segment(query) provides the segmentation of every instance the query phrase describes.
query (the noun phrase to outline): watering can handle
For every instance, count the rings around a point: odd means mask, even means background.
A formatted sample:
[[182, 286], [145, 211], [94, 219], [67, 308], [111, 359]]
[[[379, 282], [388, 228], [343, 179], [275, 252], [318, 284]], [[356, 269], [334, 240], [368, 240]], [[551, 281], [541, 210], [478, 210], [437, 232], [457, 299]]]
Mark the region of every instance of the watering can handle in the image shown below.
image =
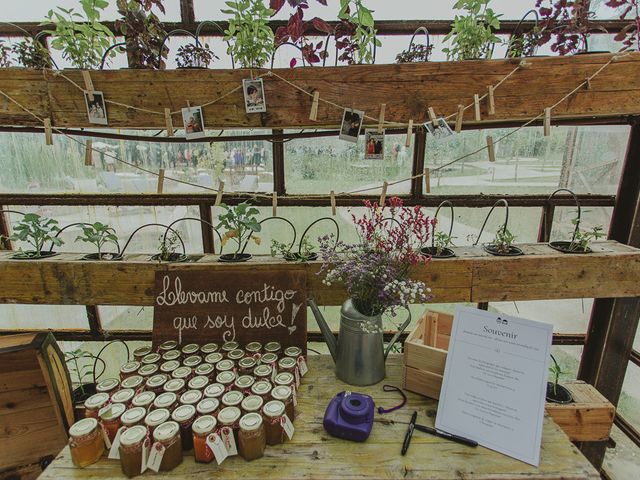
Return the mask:
[[389, 343], [385, 352], [384, 353], [384, 357], [386, 361], [386, 359], [393, 346], [399, 338], [402, 333], [411, 322], [411, 314], [408, 308], [407, 309], [408, 317], [397, 332], [392, 338]]

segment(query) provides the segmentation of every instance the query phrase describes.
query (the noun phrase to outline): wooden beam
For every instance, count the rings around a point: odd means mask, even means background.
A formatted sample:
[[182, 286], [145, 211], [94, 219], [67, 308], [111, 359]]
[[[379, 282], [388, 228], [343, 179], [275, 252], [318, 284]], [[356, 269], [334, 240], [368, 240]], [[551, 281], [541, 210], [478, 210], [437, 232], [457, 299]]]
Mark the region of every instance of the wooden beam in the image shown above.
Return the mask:
[[9, 250], [13, 249], [12, 243], [9, 239], [11, 232], [10, 224], [8, 214], [2, 211], [5, 208], [0, 203], [0, 249]]
[[183, 24], [188, 25], [195, 25], [195, 16], [193, 0], [180, 0], [180, 4], [181, 20]]
[[[284, 155], [284, 144], [282, 140], [274, 140], [272, 143], [273, 169], [273, 182], [274, 180], [273, 190], [280, 196], [286, 194], [285, 175], [285, 168], [284, 164], [285, 160]], [[276, 129], [272, 132], [276, 135], [283, 135], [283, 130]]]
[[[426, 143], [426, 131], [423, 127], [419, 126], [416, 130], [414, 137], [413, 144], [412, 175], [413, 176], [423, 173], [425, 163]], [[423, 194], [423, 180], [422, 176], [417, 178], [413, 178], [411, 182], [411, 196], [414, 198], [420, 198]]]
[[[213, 232], [210, 226], [204, 223], [201, 223], [201, 228], [203, 248], [203, 253], [215, 253], [215, 241]], [[210, 204], [200, 204], [199, 207], [200, 219], [213, 225], [213, 220], [211, 206]]]

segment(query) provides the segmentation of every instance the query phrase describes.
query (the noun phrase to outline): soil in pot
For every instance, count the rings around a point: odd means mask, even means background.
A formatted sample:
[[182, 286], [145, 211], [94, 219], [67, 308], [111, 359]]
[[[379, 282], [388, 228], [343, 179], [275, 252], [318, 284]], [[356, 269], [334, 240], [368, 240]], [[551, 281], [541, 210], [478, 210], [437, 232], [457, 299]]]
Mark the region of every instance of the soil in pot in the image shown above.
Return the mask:
[[168, 260], [160, 260], [160, 254], [156, 254], [151, 257], [151, 260], [159, 261], [174, 262], [183, 262], [187, 261], [188, 257], [186, 255], [177, 253], [171, 253]]
[[252, 259], [252, 255], [247, 253], [242, 253], [238, 254], [224, 254], [220, 256], [219, 261], [223, 262], [234, 263], [243, 262], [248, 261], [251, 257]]
[[573, 402], [573, 398], [569, 390], [565, 387], [559, 384], [555, 386], [555, 393], [554, 390], [554, 382], [547, 382], [546, 399], [549, 402], [560, 404], [567, 404]]
[[508, 252], [499, 251], [494, 244], [484, 244], [483, 247], [484, 250], [492, 255], [499, 256], [519, 256], [524, 255], [523, 251], [519, 248], [514, 246], [510, 246]]
[[123, 259], [122, 255], [115, 253], [105, 253], [100, 253], [100, 258], [98, 258], [98, 253], [87, 254], [81, 258], [84, 260], [89, 260], [114, 261], [118, 261]]
[[72, 398], [74, 404], [83, 404], [85, 400], [96, 393], [96, 383], [87, 383], [82, 385], [82, 387], [78, 387], [73, 390]]
[[24, 252], [19, 252], [15, 254], [10, 257], [11, 259], [24, 260], [34, 260], [46, 258], [51, 257], [57, 255], [57, 252], [51, 251], [42, 251], [38, 256], [36, 251], [22, 251]]
[[[300, 261], [304, 258], [298, 253], [288, 253], [284, 255], [284, 259], [287, 261]], [[305, 257], [303, 261], [313, 261], [317, 259], [319, 254], [315, 253], [311, 253], [311, 254]]]
[[590, 248], [584, 249], [580, 246], [576, 244], [573, 244], [573, 250], [571, 247], [572, 242], [568, 241], [554, 241], [549, 243], [549, 246], [554, 249], [560, 251], [564, 253], [573, 254], [581, 254], [592, 253], [592, 250]]
[[421, 250], [422, 255], [429, 256], [435, 259], [454, 258], [455, 254], [453, 250], [449, 248], [444, 248], [438, 256], [436, 247], [422, 247]]

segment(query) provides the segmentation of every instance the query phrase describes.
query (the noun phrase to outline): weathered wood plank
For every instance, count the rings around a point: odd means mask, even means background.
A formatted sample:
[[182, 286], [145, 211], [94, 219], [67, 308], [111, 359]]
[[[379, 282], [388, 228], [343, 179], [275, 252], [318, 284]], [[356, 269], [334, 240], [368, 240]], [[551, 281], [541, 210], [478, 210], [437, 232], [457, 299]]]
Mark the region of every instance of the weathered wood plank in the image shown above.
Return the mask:
[[[427, 119], [427, 107], [432, 106], [439, 116], [456, 113], [458, 104], [469, 104], [475, 93], [484, 93], [489, 85], [494, 85], [517, 66], [519, 60], [492, 60], [488, 61], [444, 62], [316, 68], [276, 69], [273, 76], [263, 70], [268, 112], [260, 115], [245, 113], [242, 92], [238, 90], [202, 110], [207, 128], [243, 128], [336, 127], [341, 121], [342, 111], [320, 102], [316, 123], [308, 120], [312, 98], [284, 82], [279, 76], [310, 92], [317, 89], [323, 99], [345, 106], [353, 106], [375, 117], [381, 103], [387, 104], [386, 121], [405, 123], [412, 117], [416, 123]], [[182, 107], [210, 102], [239, 86], [242, 79], [251, 76], [247, 70], [182, 70], [166, 71], [115, 70], [91, 72], [95, 89], [103, 91], [107, 99], [162, 113], [165, 107], [175, 111]], [[609, 60], [613, 54], [595, 54], [569, 57], [527, 58], [530, 67], [520, 70], [495, 90], [496, 115], [486, 116], [487, 102], [482, 102], [482, 124], [504, 121], [522, 121], [538, 115], [544, 108], [555, 103]], [[589, 117], [610, 118], [640, 113], [640, 53], [631, 53], [606, 67], [591, 83], [591, 88], [582, 90], [553, 110], [553, 118], [578, 119]], [[0, 76], [0, 88], [42, 118], [51, 117], [55, 127], [89, 127], [82, 92], [59, 74], [13, 68], [4, 70]], [[164, 116], [108, 104], [109, 128], [165, 128]], [[0, 125], [39, 125], [38, 121], [13, 104], [8, 104], [0, 113]], [[61, 74], [83, 86], [80, 71], [64, 70]], [[465, 114], [465, 122], [474, 123], [473, 112], [470, 108]], [[181, 125], [180, 115], [174, 115], [174, 125]]]
[[[309, 356], [310, 373], [303, 381], [295, 424], [296, 431], [292, 440], [281, 446], [268, 447], [264, 458], [248, 463], [237, 457], [230, 458], [220, 466], [196, 464], [189, 453], [182, 464], [171, 472], [154, 476], [158, 478], [182, 478], [205, 479], [212, 477], [230, 479], [262, 478], [293, 479], [317, 479], [338, 478], [363, 480], [368, 478], [475, 479], [570, 479], [574, 480], [599, 478], [598, 474], [549, 417], [544, 420], [540, 467], [536, 468], [482, 447], [473, 449], [416, 431], [406, 457], [400, 456], [400, 448], [412, 411], [419, 411], [418, 421], [422, 424], [432, 425], [437, 402], [409, 393], [407, 407], [390, 414], [377, 415], [372, 433], [366, 443], [356, 444], [330, 437], [322, 428], [324, 409], [334, 394], [349, 387], [335, 378], [332, 360], [327, 356]], [[81, 470], [73, 467], [66, 447], [40, 478], [44, 480], [63, 478], [81, 478], [108, 479], [123, 478], [118, 461], [103, 459], [98, 463]], [[377, 404], [386, 405], [398, 402], [397, 394], [383, 392], [380, 384], [369, 387], [358, 387], [359, 392], [371, 394]], [[389, 357], [386, 383], [401, 384], [401, 356], [393, 355]]]

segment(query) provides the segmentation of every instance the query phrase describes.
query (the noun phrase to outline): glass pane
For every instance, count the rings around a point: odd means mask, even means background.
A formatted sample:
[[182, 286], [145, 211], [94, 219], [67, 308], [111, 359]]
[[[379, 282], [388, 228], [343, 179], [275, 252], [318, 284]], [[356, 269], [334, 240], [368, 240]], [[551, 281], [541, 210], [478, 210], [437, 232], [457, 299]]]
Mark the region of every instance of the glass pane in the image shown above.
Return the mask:
[[39, 330], [56, 329], [76, 329], [89, 330], [86, 308], [84, 306], [70, 305], [36, 305], [14, 304], [0, 304], [0, 329], [35, 329]]
[[554, 345], [552, 348], [552, 354], [560, 366], [562, 373], [560, 377], [560, 382], [568, 380], [576, 379], [580, 361], [582, 354], [583, 346], [566, 346]]
[[552, 300], [506, 302], [490, 302], [490, 310], [527, 319], [554, 324], [554, 333], [582, 333], [586, 332], [594, 299], [586, 299]]
[[134, 330], [151, 331], [153, 324], [153, 316], [154, 306], [148, 306], [144, 307], [138, 306], [98, 306], [99, 310], [102, 327], [106, 330]]
[[[572, 222], [577, 216], [577, 209], [572, 207], [559, 207], [555, 209], [552, 227], [551, 240], [571, 240], [575, 227]], [[588, 231], [597, 226], [603, 226], [604, 237], [598, 240], [605, 240], [609, 229], [613, 207], [582, 207], [581, 212], [580, 231]]]
[[633, 363], [629, 362], [625, 376], [622, 391], [618, 405], [618, 413], [633, 425], [636, 429], [640, 429], [640, 368]]
[[611, 432], [611, 437], [615, 443], [615, 448], [607, 448], [605, 452], [605, 458], [603, 466], [608, 478], [612, 480], [627, 480], [637, 477], [640, 454], [640, 448], [627, 437], [618, 427], [614, 425]]

